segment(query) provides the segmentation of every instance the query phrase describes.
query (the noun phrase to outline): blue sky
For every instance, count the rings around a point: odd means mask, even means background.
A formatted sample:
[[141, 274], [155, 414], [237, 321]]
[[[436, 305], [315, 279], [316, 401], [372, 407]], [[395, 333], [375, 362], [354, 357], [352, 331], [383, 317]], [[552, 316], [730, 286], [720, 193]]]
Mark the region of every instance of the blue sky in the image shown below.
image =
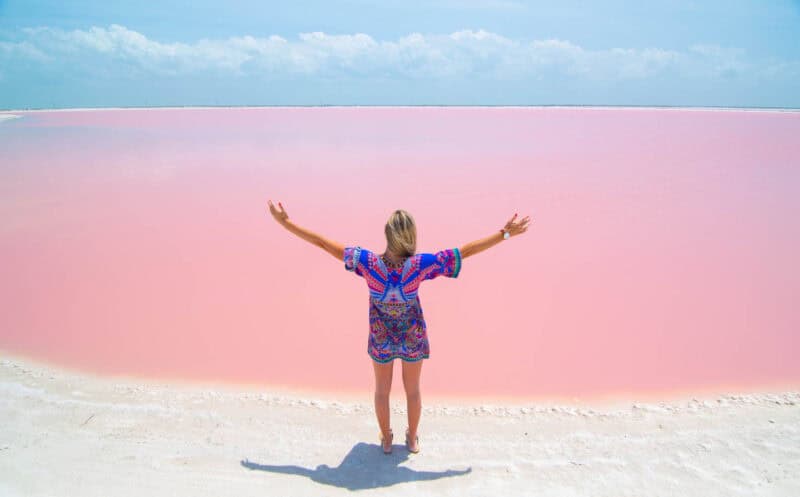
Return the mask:
[[664, 105], [759, 107], [800, 107], [800, 1], [588, 1], [530, 2], [508, 0], [360, 1], [339, 2], [177, 1], [144, 2], [0, 0], [0, 108], [207, 105]]

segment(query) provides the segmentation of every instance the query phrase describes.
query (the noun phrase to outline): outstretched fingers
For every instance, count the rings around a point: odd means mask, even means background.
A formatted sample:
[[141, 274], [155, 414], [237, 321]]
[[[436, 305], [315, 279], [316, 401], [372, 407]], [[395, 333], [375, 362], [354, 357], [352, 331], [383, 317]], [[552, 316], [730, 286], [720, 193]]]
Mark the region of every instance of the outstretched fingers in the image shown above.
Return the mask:
[[521, 220], [515, 225], [518, 229], [518, 233], [523, 233], [527, 230], [529, 226], [528, 224], [530, 220], [530, 216], [527, 216]]
[[272, 199], [268, 200], [268, 204], [271, 210], [273, 210], [279, 212], [285, 212], [285, 209], [280, 201], [278, 203], [278, 207], [279, 205], [280, 209], [275, 208], [274, 204], [273, 204], [271, 200]]
[[512, 224], [516, 224], [518, 226], [522, 226], [528, 222], [529, 218], [529, 216], [526, 216], [526, 217], [520, 220], [516, 223], [512, 223]]

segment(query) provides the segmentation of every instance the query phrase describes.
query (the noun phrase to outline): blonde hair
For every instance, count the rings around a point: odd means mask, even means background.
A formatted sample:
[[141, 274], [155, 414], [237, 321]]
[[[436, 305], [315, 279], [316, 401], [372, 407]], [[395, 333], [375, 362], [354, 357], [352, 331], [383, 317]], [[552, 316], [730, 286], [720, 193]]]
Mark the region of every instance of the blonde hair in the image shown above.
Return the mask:
[[388, 250], [401, 257], [408, 257], [416, 254], [416, 226], [413, 218], [406, 210], [398, 209], [393, 212], [386, 224], [385, 229]]

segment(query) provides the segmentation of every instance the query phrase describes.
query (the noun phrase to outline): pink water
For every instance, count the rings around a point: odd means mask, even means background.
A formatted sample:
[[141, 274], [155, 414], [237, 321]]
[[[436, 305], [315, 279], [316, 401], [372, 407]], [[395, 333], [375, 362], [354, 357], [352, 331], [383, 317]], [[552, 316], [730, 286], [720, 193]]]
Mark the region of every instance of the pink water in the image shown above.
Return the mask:
[[[418, 252], [428, 252], [462, 245], [497, 231], [516, 212], [536, 219], [528, 232], [464, 260], [459, 278], [425, 282], [420, 291], [431, 343], [431, 357], [423, 366], [422, 389], [427, 394], [539, 397], [591, 397], [617, 393], [800, 385], [800, 317], [796, 303], [800, 290], [800, 113], [654, 109], [503, 108], [320, 108], [184, 109], [33, 112], [0, 124], [0, 312], [0, 349], [98, 373], [248, 383], [347, 392], [369, 392], [373, 386], [372, 367], [367, 353], [368, 297], [366, 283], [329, 254], [286, 231], [269, 216], [266, 200], [281, 201], [295, 223], [341, 243], [384, 250], [384, 223], [395, 208], [408, 209], [418, 224]], [[394, 391], [402, 391], [400, 364], [396, 362]]]

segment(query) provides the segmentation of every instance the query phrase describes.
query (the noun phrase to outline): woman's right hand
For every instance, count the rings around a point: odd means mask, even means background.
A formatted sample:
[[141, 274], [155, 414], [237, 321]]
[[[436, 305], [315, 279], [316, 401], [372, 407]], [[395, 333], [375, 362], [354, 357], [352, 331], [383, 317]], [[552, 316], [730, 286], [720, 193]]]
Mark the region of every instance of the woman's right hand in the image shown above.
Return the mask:
[[529, 216], [526, 217], [516, 222], [514, 221], [518, 215], [516, 214], [508, 221], [504, 227], [504, 230], [509, 232], [511, 237], [524, 233], [528, 228]]
[[288, 215], [280, 202], [277, 203], [280, 207], [279, 211], [272, 203], [269, 199], [268, 204], [270, 212], [276, 221], [282, 225], [284, 225], [288, 219]]

